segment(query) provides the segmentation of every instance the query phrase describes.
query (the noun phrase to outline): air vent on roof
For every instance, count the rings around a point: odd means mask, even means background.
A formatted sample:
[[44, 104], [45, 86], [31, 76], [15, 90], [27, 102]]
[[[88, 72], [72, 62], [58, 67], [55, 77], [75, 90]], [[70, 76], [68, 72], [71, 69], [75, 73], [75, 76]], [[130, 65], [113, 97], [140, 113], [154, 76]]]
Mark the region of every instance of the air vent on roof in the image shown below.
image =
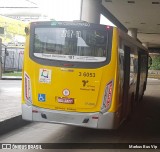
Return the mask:
[[159, 27], [160, 23], [156, 25], [158, 25]]
[[134, 1], [128, 1], [128, 3], [133, 4], [136, 2]]
[[143, 22], [139, 24], [143, 25], [145, 24], [147, 24]]
[[156, 1], [152, 2], [152, 4], [160, 4], [160, 2]]

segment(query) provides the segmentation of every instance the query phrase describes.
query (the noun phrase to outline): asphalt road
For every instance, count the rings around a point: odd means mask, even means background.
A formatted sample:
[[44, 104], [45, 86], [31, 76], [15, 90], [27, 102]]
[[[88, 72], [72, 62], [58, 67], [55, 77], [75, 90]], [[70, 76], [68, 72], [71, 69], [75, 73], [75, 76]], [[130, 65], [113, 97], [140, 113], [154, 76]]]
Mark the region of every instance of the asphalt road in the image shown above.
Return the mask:
[[[133, 115], [132, 119], [126, 122], [117, 130], [98, 130], [86, 128], [77, 127], [73, 126], [68, 126], [55, 124], [43, 123], [32, 123], [21, 128], [8, 133], [0, 137], [0, 143], [93, 143], [93, 145], [96, 143], [154, 143], [152, 144], [160, 143], [160, 80], [151, 80], [151, 78], [148, 82], [147, 89], [144, 96], [143, 100], [137, 108]], [[103, 151], [110, 151], [108, 152], [117, 151], [129, 151], [127, 150], [115, 150], [111, 149], [107, 150], [105, 148]], [[86, 152], [93, 151], [99, 151], [101, 150], [87, 149]], [[66, 151], [68, 152], [72, 150], [54, 150], [55, 151]], [[75, 149], [74, 151], [83, 151], [80, 149]], [[136, 149], [134, 151], [142, 151]], [[155, 151], [151, 149], [147, 151]], [[146, 152], [146, 149], [142, 150]]]

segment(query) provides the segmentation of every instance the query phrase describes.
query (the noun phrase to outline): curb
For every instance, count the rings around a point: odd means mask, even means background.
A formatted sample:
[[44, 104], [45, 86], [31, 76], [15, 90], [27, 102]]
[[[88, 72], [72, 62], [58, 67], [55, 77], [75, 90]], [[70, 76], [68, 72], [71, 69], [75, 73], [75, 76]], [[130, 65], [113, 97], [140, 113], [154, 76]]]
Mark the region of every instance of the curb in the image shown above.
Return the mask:
[[22, 78], [3, 78], [0, 80], [22, 80]]
[[10, 131], [14, 130], [29, 124], [32, 123], [30, 121], [26, 121], [22, 119], [22, 115], [21, 115], [14, 117], [3, 121], [1, 122], [0, 123], [0, 135], [2, 135], [9, 132]]
[[2, 80], [22, 80], [22, 77], [5, 77], [5, 76], [0, 79]]

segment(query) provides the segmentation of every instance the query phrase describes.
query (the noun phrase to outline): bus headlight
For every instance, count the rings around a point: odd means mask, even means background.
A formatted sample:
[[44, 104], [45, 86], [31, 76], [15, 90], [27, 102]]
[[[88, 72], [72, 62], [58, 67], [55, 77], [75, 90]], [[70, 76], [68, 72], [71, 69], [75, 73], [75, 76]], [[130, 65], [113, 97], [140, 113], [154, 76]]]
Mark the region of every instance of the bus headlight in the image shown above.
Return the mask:
[[112, 99], [113, 85], [113, 81], [110, 81], [106, 86], [104, 94], [103, 103], [101, 109], [102, 112], [104, 112], [108, 111], [111, 105]]
[[24, 73], [24, 91], [25, 101], [29, 104], [33, 103], [32, 102], [32, 98], [31, 89], [31, 83], [30, 78], [27, 73]]

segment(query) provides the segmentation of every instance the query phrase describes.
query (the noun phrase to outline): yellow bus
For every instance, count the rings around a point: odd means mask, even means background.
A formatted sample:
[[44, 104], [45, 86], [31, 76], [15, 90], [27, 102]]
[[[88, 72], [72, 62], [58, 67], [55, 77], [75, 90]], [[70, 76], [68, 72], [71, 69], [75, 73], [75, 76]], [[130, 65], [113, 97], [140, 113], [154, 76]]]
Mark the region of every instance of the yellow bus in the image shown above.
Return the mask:
[[24, 63], [22, 85], [22, 118], [26, 120], [64, 124], [101, 129], [116, 129], [132, 112], [136, 107], [143, 95], [146, 88], [147, 81], [148, 61], [148, 52], [146, 48], [142, 46], [140, 42], [132, 38], [122, 31], [115, 27], [84, 22], [46, 21], [44, 22], [32, 22], [25, 28], [26, 36], [26, 41], [24, 57]]

